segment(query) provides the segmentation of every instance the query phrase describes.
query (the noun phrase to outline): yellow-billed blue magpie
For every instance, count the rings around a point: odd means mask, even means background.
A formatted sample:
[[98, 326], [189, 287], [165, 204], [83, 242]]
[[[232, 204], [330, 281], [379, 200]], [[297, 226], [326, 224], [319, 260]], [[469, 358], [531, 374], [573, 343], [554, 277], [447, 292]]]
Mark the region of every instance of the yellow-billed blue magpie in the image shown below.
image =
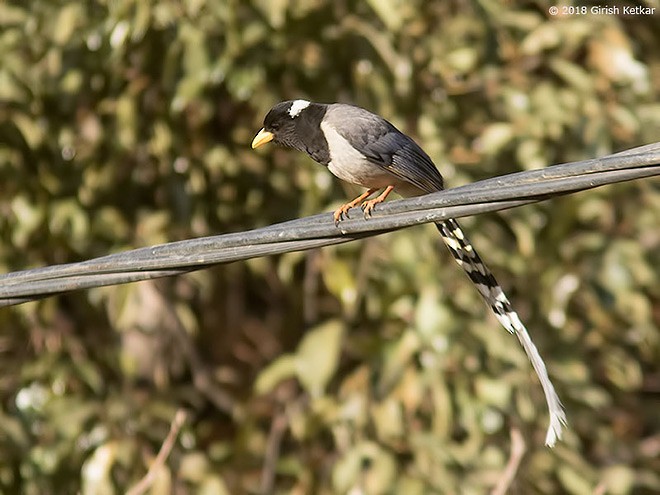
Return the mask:
[[[335, 223], [339, 223], [352, 207], [361, 205], [366, 217], [394, 190], [402, 196], [416, 196], [442, 190], [444, 185], [442, 176], [431, 159], [412, 138], [401, 132], [392, 124], [383, 118], [362, 108], [346, 104], [323, 104], [300, 100], [277, 103], [266, 115], [263, 127], [252, 141], [252, 147], [256, 148], [271, 141], [306, 153], [340, 179], [367, 188], [366, 192], [334, 211]], [[542, 384], [550, 414], [550, 423], [546, 437], [546, 445], [553, 446], [562, 433], [562, 426], [566, 424], [566, 417], [560, 401], [550, 380], [544, 363], [523, 324], [500, 286], [472, 245], [455, 219], [449, 219], [436, 225], [449, 251], [471, 280], [503, 326], [518, 337]], [[381, 189], [382, 193], [373, 199], [367, 199]]]

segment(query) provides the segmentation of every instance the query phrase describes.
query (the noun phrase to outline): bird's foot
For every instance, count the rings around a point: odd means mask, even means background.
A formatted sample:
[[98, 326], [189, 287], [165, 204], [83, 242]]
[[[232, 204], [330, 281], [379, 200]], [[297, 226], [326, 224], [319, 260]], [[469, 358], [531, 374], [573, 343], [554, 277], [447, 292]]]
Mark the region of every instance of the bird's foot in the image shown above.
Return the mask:
[[337, 210], [334, 211], [333, 216], [336, 227], [344, 218], [350, 218], [348, 212], [352, 208], [355, 206], [352, 202], [341, 205]]
[[361, 208], [363, 211], [365, 219], [371, 218], [371, 214], [377, 204], [382, 203], [385, 199], [380, 196], [370, 200], [365, 201], [361, 204]]
[[370, 189], [353, 200], [339, 207], [333, 214], [334, 221], [336, 226], [345, 218], [350, 218], [348, 212], [352, 208], [362, 203], [362, 201], [369, 197], [372, 194], [378, 190], [376, 189]]
[[373, 199], [362, 202], [361, 205], [362, 211], [363, 209], [365, 219], [371, 218], [371, 214], [377, 204], [384, 202], [388, 195], [394, 188], [394, 186], [388, 186], [380, 195]]

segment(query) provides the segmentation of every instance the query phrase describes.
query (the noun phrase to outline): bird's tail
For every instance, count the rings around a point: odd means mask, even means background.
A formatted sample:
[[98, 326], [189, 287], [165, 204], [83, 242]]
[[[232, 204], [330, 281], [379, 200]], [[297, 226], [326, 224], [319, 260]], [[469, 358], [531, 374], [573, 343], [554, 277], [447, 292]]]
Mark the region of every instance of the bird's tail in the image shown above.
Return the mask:
[[464, 270], [488, 305], [492, 309], [500, 323], [511, 333], [516, 335], [521, 343], [541, 383], [546, 399], [550, 415], [550, 422], [545, 441], [548, 446], [554, 446], [557, 439], [561, 439], [562, 427], [566, 425], [566, 416], [557, 394], [548, 376], [545, 364], [525, 327], [514, 310], [499, 284], [484, 263], [464, 233], [456, 220], [450, 219], [436, 224], [436, 225], [447, 247], [457, 262]]

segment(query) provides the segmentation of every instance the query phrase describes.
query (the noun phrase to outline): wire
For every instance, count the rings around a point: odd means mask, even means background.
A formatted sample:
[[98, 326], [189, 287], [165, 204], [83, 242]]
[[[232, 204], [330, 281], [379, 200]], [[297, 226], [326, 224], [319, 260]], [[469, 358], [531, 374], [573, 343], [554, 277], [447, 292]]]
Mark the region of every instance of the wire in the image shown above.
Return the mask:
[[248, 231], [181, 241], [114, 254], [82, 262], [25, 270], [0, 276], [0, 307], [18, 304], [70, 291], [119, 284], [180, 274], [205, 268], [215, 264], [234, 262], [246, 259], [343, 243], [419, 224], [507, 209], [605, 185], [660, 175], [660, 141], [604, 157], [552, 166], [543, 169], [514, 173], [423, 196], [383, 203], [369, 220], [356, 213], [336, 226], [329, 212]]

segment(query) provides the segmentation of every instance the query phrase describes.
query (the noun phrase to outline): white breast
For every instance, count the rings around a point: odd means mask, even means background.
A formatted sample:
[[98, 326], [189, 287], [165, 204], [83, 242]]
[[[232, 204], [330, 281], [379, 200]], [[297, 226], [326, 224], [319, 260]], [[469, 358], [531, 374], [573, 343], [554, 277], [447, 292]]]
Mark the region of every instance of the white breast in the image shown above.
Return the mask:
[[330, 125], [326, 122], [322, 122], [321, 127], [326, 139], [330, 153], [330, 161], [327, 168], [337, 177], [345, 181], [365, 187], [370, 188], [383, 188], [389, 185], [397, 185], [399, 182], [396, 177], [377, 165], [370, 162]]

